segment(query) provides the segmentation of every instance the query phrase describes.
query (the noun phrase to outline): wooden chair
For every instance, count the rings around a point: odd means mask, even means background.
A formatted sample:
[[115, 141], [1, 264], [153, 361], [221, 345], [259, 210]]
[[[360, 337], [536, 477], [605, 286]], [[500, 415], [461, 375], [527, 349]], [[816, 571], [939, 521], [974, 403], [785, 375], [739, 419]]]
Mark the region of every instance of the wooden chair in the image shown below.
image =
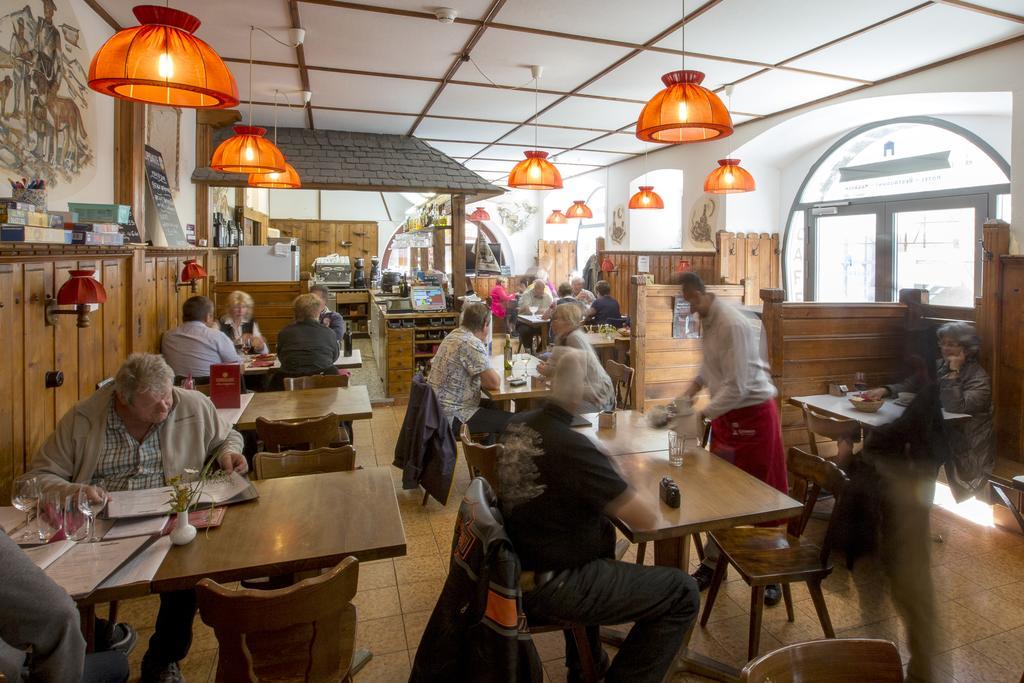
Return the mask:
[[289, 450], [281, 453], [259, 452], [254, 456], [254, 469], [258, 479], [268, 479], [309, 474], [355, 470], [356, 451], [352, 445], [338, 447], [324, 447], [306, 451]]
[[324, 447], [343, 445], [348, 443], [347, 434], [339, 428], [340, 418], [334, 412], [324, 416], [305, 420], [288, 421], [282, 420], [278, 421], [257, 417], [256, 422], [256, 430], [259, 440], [263, 443], [262, 450], [276, 452], [292, 449], [297, 450], [309, 450]]
[[898, 649], [895, 644], [886, 640], [846, 638], [804, 642], [786, 646], [750, 661], [741, 671], [740, 681], [744, 683], [782, 683], [788, 681], [828, 681], [836, 683], [858, 683], [862, 681], [870, 681], [880, 683], [902, 683], [904, 678], [902, 665]]
[[284, 387], [285, 391], [319, 388], [344, 387], [348, 387], [350, 378], [348, 374], [341, 374], [337, 375], [318, 375], [298, 377], [287, 377], [283, 379]]
[[197, 598], [201, 619], [214, 630], [219, 646], [216, 680], [223, 683], [254, 682], [261, 680], [350, 681], [356, 630], [356, 608], [351, 602], [357, 590], [358, 562], [354, 557], [348, 557], [330, 571], [280, 590], [230, 590], [206, 577], [197, 584]]
[[620, 409], [628, 409], [631, 405], [631, 396], [634, 374], [634, 369], [626, 365], [617, 362], [608, 358], [605, 362], [605, 369], [612, 381], [615, 398], [616, 407]]
[[824, 437], [835, 442], [845, 438], [849, 438], [859, 431], [858, 423], [853, 420], [836, 418], [818, 414], [805, 404], [802, 406], [810, 453], [814, 455], [828, 458], [834, 456], [824, 455], [819, 452], [818, 437]]
[[463, 451], [471, 477], [482, 476], [490, 485], [496, 496], [500, 496], [500, 485], [497, 464], [503, 453], [504, 447], [500, 444], [485, 446], [475, 441], [469, 430], [468, 425], [462, 424], [460, 431], [460, 439], [463, 445]]
[[753, 660], [758, 650], [766, 585], [781, 583], [789, 622], [795, 619], [789, 584], [796, 581], [806, 582], [825, 636], [833, 639], [835, 635], [820, 584], [832, 571], [830, 556], [834, 517], [830, 521], [821, 547], [805, 542], [801, 537], [822, 489], [833, 492], [838, 507], [848, 480], [845, 474], [832, 462], [797, 448], [789, 448], [787, 461], [790, 477], [794, 483], [791, 495], [804, 504], [802, 515], [788, 522], [787, 528], [741, 527], [713, 532], [709, 535], [719, 544], [721, 552], [700, 620], [701, 627], [706, 625], [728, 567], [731, 563], [751, 588], [751, 600], [748, 651], [748, 658]]

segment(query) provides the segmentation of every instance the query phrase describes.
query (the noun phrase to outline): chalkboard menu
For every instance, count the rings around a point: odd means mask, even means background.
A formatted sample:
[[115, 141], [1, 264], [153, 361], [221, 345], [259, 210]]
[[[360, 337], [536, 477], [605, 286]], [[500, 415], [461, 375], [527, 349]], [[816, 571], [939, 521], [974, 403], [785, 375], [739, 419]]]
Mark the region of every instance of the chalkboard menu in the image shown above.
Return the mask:
[[147, 181], [160, 224], [163, 230], [168, 246], [187, 246], [188, 242], [179, 220], [170, 190], [162, 156], [160, 152], [147, 145], [145, 149], [145, 166]]
[[136, 224], [133, 210], [129, 207], [129, 213], [128, 222], [120, 224], [120, 230], [124, 238], [124, 243], [140, 243], [143, 241]]

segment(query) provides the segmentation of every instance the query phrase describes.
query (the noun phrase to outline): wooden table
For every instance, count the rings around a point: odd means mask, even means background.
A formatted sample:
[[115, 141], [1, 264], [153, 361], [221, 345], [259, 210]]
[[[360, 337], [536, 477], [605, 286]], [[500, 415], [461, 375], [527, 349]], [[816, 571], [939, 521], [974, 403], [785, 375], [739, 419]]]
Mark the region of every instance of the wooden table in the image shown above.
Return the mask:
[[549, 333], [550, 319], [545, 319], [539, 314], [535, 315], [525, 314], [517, 314], [517, 321], [539, 329], [538, 338], [538, 349], [543, 351], [547, 346]]
[[504, 377], [504, 355], [495, 355], [491, 357], [491, 366], [499, 375], [501, 382], [498, 388], [493, 390], [482, 389], [482, 394], [493, 401], [500, 403], [505, 410], [509, 410], [511, 401], [517, 401], [516, 407], [520, 411], [532, 401], [536, 399], [546, 398], [550, 393], [550, 387], [545, 379], [536, 372], [537, 359], [527, 354], [517, 354], [514, 358], [530, 358], [531, 366], [528, 370], [528, 382], [523, 386], [509, 386], [509, 380]]
[[668, 434], [670, 430], [666, 427], [659, 428], [651, 427], [643, 413], [632, 410], [617, 410], [616, 415], [616, 429], [598, 429], [598, 413], [583, 413], [582, 417], [591, 422], [591, 426], [578, 428], [576, 430], [586, 435], [612, 457], [630, 454], [664, 451], [668, 448]]
[[[679, 568], [688, 572], [690, 534], [794, 517], [800, 514], [802, 507], [800, 503], [709, 452], [701, 449], [695, 456], [687, 455], [681, 468], [669, 465], [667, 451], [627, 454], [616, 457], [613, 461], [626, 481], [643, 499], [651, 502], [656, 518], [653, 525], [641, 523], [625, 515], [611, 519], [631, 542], [654, 542], [654, 564]], [[735, 679], [740, 672], [721, 663], [686, 649], [679, 663], [684, 670], [722, 680]], [[660, 479], [668, 475], [679, 485], [682, 503], [679, 508], [671, 508], [661, 502], [659, 492]]]
[[[344, 369], [361, 368], [362, 364], [361, 351], [358, 349], [353, 349], [351, 356], [340, 356], [334, 363], [335, 367]], [[281, 367], [279, 359], [275, 357], [273, 365], [264, 367], [254, 367], [250, 365], [254, 357], [246, 357], [243, 372], [246, 376], [264, 375]]]
[[262, 392], [253, 394], [248, 406], [234, 423], [236, 430], [254, 430], [256, 417], [261, 417], [271, 420], [294, 420], [320, 417], [332, 412], [339, 416], [340, 421], [348, 421], [372, 418], [372, 410], [366, 386], [362, 385], [355, 385], [347, 387], [339, 387], [308, 389], [289, 391]]
[[[858, 411], [852, 407], [847, 397], [841, 397], [828, 394], [807, 396], [790, 397], [788, 402], [792, 405], [802, 408], [805, 404], [817, 412], [841, 419], [846, 419], [855, 421], [866, 427], [877, 427], [893, 421], [900, 417], [906, 408], [896, 404], [892, 399], [885, 400], [879, 410], [873, 413], [866, 413]], [[943, 416], [945, 420], [950, 421], [969, 419], [971, 415], [945, 412], [943, 409]]]

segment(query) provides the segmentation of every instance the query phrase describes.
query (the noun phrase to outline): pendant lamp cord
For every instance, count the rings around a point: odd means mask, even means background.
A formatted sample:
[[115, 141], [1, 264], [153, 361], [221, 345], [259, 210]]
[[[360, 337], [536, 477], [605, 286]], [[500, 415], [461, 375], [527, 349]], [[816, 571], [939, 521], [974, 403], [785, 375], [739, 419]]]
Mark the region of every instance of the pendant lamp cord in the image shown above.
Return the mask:
[[252, 114], [253, 88], [253, 38], [255, 30], [255, 26], [250, 26], [249, 47], [249, 72], [248, 77], [249, 85], [249, 94], [248, 111], [249, 125], [251, 128], [253, 119]]
[[277, 108], [277, 104], [278, 96], [282, 93], [277, 89], [275, 89], [274, 104], [274, 145], [277, 146], [278, 115]]
[[685, 0], [681, 0], [681, 19], [682, 23], [680, 28], [681, 32], [681, 69], [685, 71], [685, 25], [686, 21]]
[[534, 120], [535, 138], [534, 150], [538, 150], [538, 128], [539, 110], [538, 99], [539, 81], [539, 77], [534, 78], [535, 92], [535, 116]]

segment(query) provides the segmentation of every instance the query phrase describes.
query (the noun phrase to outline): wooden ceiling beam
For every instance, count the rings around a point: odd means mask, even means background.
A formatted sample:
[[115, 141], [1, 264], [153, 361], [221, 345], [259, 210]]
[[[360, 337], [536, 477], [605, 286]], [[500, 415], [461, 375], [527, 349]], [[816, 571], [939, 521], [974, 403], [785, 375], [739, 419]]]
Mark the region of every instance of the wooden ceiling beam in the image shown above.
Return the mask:
[[932, 0], [937, 4], [942, 4], [960, 8], [998, 18], [1019, 23], [1024, 23], [1024, 16], [980, 5], [962, 0]]
[[85, 4], [89, 7], [106, 23], [116, 32], [120, 31], [123, 27], [119, 23], [100, 3], [98, 0], [85, 0]]
[[[304, 91], [311, 91], [309, 75], [304, 53], [304, 47], [301, 43], [295, 47], [300, 79]], [[292, 29], [302, 29], [297, 0], [286, 0], [288, 7]], [[308, 126], [310, 130], [315, 130], [315, 126], [311, 102], [304, 102], [303, 105], [306, 111]], [[253, 93], [249, 93], [250, 99]]]

